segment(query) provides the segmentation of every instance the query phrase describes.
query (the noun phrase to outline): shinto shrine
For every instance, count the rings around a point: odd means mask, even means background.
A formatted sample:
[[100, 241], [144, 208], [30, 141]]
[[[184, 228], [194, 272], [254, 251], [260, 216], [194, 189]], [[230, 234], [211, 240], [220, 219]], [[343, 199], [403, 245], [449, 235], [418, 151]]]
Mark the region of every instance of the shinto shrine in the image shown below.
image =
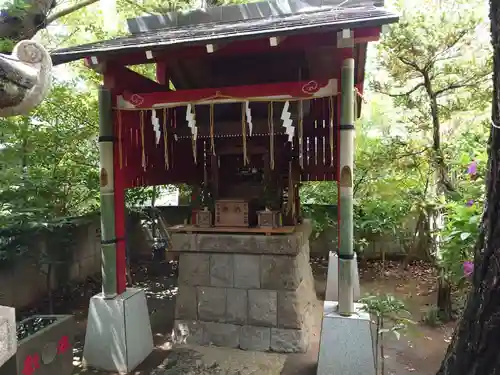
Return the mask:
[[[129, 36], [58, 50], [51, 54], [54, 65], [84, 59], [86, 65], [103, 75], [103, 84], [99, 92], [100, 128], [103, 293], [91, 298], [84, 356], [89, 366], [112, 371], [130, 372], [152, 352], [153, 344], [144, 291], [126, 287], [124, 198], [126, 189], [145, 186], [184, 183], [193, 186], [193, 214], [188, 224], [171, 227], [172, 251], [179, 252], [179, 292], [176, 302], [176, 331], [190, 343], [277, 352], [307, 352], [315, 287], [309, 261], [310, 223], [302, 218], [299, 195], [300, 183], [310, 181], [338, 181], [339, 191], [339, 302], [335, 312], [341, 318], [357, 312], [352, 285], [353, 239], [352, 186], [353, 174], [354, 122], [361, 109], [368, 42], [378, 41], [383, 25], [396, 22], [399, 17], [383, 8], [383, 1], [343, 0], [277, 0], [128, 19]], [[155, 68], [154, 78], [139, 74], [134, 66], [147, 64]], [[346, 336], [342, 354], [358, 342]]]

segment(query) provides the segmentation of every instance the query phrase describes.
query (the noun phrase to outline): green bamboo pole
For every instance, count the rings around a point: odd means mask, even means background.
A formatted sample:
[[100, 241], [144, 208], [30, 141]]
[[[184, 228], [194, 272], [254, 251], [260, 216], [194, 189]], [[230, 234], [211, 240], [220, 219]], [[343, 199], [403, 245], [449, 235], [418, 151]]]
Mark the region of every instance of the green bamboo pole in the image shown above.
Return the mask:
[[112, 99], [111, 92], [103, 87], [100, 87], [98, 99], [99, 101], [99, 128], [100, 132], [99, 141], [100, 163], [100, 195], [101, 217], [101, 251], [102, 263], [101, 267], [102, 277], [102, 292], [105, 298], [114, 298], [117, 294], [116, 261], [115, 209], [114, 196], [113, 144], [113, 128]]
[[339, 208], [339, 239], [340, 243], [339, 248], [339, 314], [349, 316], [354, 312], [353, 280], [352, 269], [352, 262], [354, 261], [353, 238], [353, 170], [354, 148], [354, 76], [355, 65], [353, 58], [346, 58], [343, 63], [341, 77], [341, 111], [340, 134], [340, 176], [338, 180]]

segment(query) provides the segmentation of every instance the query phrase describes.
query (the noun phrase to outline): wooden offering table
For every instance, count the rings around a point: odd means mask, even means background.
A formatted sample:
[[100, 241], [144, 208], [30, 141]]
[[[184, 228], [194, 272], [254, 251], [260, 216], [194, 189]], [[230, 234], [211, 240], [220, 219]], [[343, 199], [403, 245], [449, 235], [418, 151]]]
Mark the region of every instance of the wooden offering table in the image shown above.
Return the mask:
[[291, 234], [295, 232], [296, 228], [295, 226], [274, 227], [261, 227], [263, 228], [255, 227], [203, 227], [192, 225], [181, 224], [168, 228], [170, 233], [203, 233], [236, 234], [249, 234], [282, 235]]

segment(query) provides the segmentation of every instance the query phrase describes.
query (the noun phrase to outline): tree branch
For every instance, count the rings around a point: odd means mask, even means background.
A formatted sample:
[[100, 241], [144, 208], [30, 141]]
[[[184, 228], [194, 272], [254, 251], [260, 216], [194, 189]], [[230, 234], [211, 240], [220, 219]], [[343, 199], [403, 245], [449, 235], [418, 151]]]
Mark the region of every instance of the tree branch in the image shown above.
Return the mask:
[[[362, 182], [364, 182], [364, 181], [368, 174], [369, 170], [370, 169], [366, 168], [360, 178], [358, 178], [354, 185], [353, 190], [353, 195], [355, 195], [359, 188]], [[359, 177], [359, 174], [358, 175]]]
[[377, 91], [385, 95], [387, 95], [391, 97], [400, 97], [409, 96], [420, 88], [424, 86], [424, 84], [425, 83], [421, 82], [414, 87], [408, 91], [403, 93], [396, 94], [392, 94], [388, 92], [383, 91], [379, 89]]
[[488, 77], [489, 77], [491, 73], [489, 72], [477, 77], [478, 76], [471, 77], [468, 79], [464, 80], [460, 82], [453, 83], [445, 87], [434, 92], [434, 95], [437, 97], [442, 94], [448, 91], [469, 87], [470, 88], [477, 87], [480, 83], [480, 81], [484, 80]]
[[404, 64], [413, 68], [420, 73], [424, 72], [423, 71], [416, 63], [405, 58], [399, 55], [399, 56], [396, 57]]
[[[440, 56], [444, 55], [447, 53], [460, 42], [460, 40], [470, 32], [470, 29], [465, 29], [467, 30], [463, 30], [457, 34], [457, 37], [450, 42], [445, 49], [436, 53], [432, 59], [426, 64], [425, 70], [427, 70], [431, 68], [434, 63], [440, 60], [445, 60], [448, 58], [446, 57], [440, 58]], [[458, 57], [459, 55], [455, 56]]]
[[58, 19], [63, 17], [97, 2], [98, 0], [82, 0], [82, 1], [71, 6], [56, 12], [48, 16], [46, 20], [46, 25], [50, 24]]

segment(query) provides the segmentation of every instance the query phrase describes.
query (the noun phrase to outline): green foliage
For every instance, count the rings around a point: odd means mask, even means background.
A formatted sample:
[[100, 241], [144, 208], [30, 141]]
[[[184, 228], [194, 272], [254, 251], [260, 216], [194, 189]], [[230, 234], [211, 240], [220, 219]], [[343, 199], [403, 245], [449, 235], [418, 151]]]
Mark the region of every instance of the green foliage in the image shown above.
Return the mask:
[[94, 95], [76, 92], [69, 84], [56, 86], [47, 100], [29, 117], [17, 117], [0, 120], [1, 126], [0, 143], [2, 143], [0, 165], [0, 221], [3, 225], [31, 221], [46, 221], [62, 217], [79, 215], [98, 208], [98, 153], [96, 136], [98, 132], [97, 107]]
[[14, 223], [9, 226], [5, 226], [0, 229], [0, 269], [12, 268], [20, 259], [28, 260], [39, 268], [42, 273], [47, 274], [54, 271], [58, 280], [64, 282], [65, 276], [69, 270], [68, 264], [72, 260], [75, 243], [75, 237], [77, 228], [94, 220], [93, 215], [86, 215], [86, 216], [75, 218], [64, 218], [48, 222], [30, 221], [18, 223]]
[[304, 216], [312, 219], [313, 229], [313, 236], [317, 237], [323, 232], [329, 228], [331, 228], [337, 220], [337, 214], [336, 210], [337, 200], [337, 186], [335, 182], [309, 182], [301, 185], [300, 194], [302, 209]]
[[408, 137], [420, 137], [430, 169], [427, 174], [431, 183], [426, 195], [447, 194], [449, 198], [457, 192], [449, 174], [449, 166], [454, 162], [446, 152], [447, 140], [453, 143], [472, 122], [480, 122], [485, 116], [491, 90], [491, 66], [489, 41], [485, 32], [485, 10], [478, 1], [451, 0], [445, 1], [419, 0], [419, 6], [415, 6], [415, 2], [400, 0], [396, 4], [402, 14], [401, 21], [391, 27], [378, 46], [379, 67], [388, 74], [375, 77], [374, 87], [379, 91], [390, 96], [396, 106], [404, 109], [399, 115], [399, 120], [405, 123]]
[[[421, 0], [416, 3], [404, 0], [398, 0], [395, 5], [401, 13], [401, 21], [391, 26], [377, 47], [379, 74], [373, 75], [373, 86], [377, 92], [390, 96], [393, 103], [399, 110], [394, 112], [395, 121], [403, 123], [405, 130], [401, 136], [411, 157], [406, 159], [409, 164], [405, 165], [398, 160], [395, 168], [405, 168], [406, 182], [410, 176], [417, 177], [412, 189], [401, 188], [401, 192], [410, 193], [407, 199], [413, 202], [411, 211], [421, 225], [416, 233], [429, 239], [425, 247], [429, 248], [441, 275], [453, 282], [458, 282], [463, 274], [461, 269], [463, 260], [470, 258], [482, 202], [484, 194], [484, 182], [481, 177], [486, 167], [485, 147], [489, 124], [488, 117], [488, 107], [491, 94], [491, 65], [489, 41], [485, 19], [486, 10], [479, 1], [450, 0], [444, 1]], [[467, 167], [474, 159], [480, 166], [477, 174], [473, 180], [466, 173]], [[473, 199], [477, 204], [470, 208], [465, 207], [465, 203]], [[439, 228], [441, 219], [446, 224], [440, 233]]]
[[376, 355], [376, 373], [380, 367], [381, 374], [385, 374], [384, 334], [390, 333], [394, 334], [398, 340], [402, 332], [406, 331], [414, 322], [410, 319], [411, 315], [406, 309], [404, 303], [400, 300], [391, 295], [373, 295], [360, 299], [360, 303], [364, 304], [363, 309], [376, 318], [377, 335], [375, 339]]
[[436, 327], [442, 324], [440, 317], [440, 311], [436, 306], [432, 306], [425, 311], [422, 319], [423, 323], [431, 327]]
[[[420, 143], [416, 141], [406, 141], [397, 135], [391, 135], [390, 129], [398, 125], [390, 120], [391, 116], [383, 113], [393, 108], [378, 100], [381, 96], [374, 96], [374, 100], [364, 113], [357, 126], [355, 168], [354, 199], [355, 249], [359, 252], [363, 251], [369, 241], [377, 236], [387, 235], [398, 238], [406, 236], [408, 222], [411, 217], [414, 199], [421, 199], [425, 194], [425, 177], [428, 167], [427, 161], [421, 157]], [[337, 204], [337, 186], [335, 182], [311, 182], [302, 185], [300, 192], [303, 208], [307, 216], [313, 218], [314, 228], [316, 235], [335, 224], [337, 220], [336, 212], [327, 207]]]
[[[395, 323], [394, 330], [400, 329], [405, 327], [409, 324], [414, 322], [408, 319], [410, 315], [405, 306], [404, 302], [391, 295], [370, 295], [360, 299], [360, 303], [364, 304], [363, 308], [366, 311], [380, 319], [383, 319]], [[384, 333], [387, 331], [379, 332], [380, 333]]]
[[[444, 210], [445, 225], [440, 234], [441, 238], [441, 248], [437, 257], [438, 263], [443, 269], [445, 277], [451, 281], [453, 285], [460, 286], [464, 283], [463, 261], [472, 261], [474, 257], [474, 248], [478, 235], [485, 194], [485, 180], [487, 161], [487, 151], [484, 146], [487, 142], [487, 123], [483, 123], [478, 127], [465, 130], [454, 141], [446, 144], [445, 152], [449, 156], [451, 173], [455, 176], [454, 181], [457, 191], [457, 197], [455, 201], [448, 202]], [[477, 174], [471, 177], [467, 172], [467, 168], [473, 159], [477, 162]]]
[[481, 206], [477, 204], [470, 206], [466, 206], [463, 204], [453, 202], [448, 205], [446, 212], [446, 225], [442, 233], [442, 250], [439, 255], [438, 260], [439, 264], [444, 268], [447, 276], [454, 284], [458, 284], [464, 277], [463, 266], [463, 262], [472, 260], [474, 256], [473, 252], [475, 243], [479, 233], [479, 225], [481, 217]]
[[430, 101], [436, 99], [439, 105], [437, 115], [440, 121], [449, 121], [457, 112], [484, 109], [488, 104], [487, 96], [489, 92], [491, 66], [488, 37], [481, 28], [485, 26], [485, 12], [480, 1], [452, 0], [446, 1], [420, 0], [417, 6], [414, 1], [398, 0], [397, 7], [402, 14], [400, 22], [391, 26], [379, 45], [379, 66], [388, 73], [388, 77], [377, 77], [377, 87], [380, 91], [390, 93], [396, 105], [406, 108], [403, 118], [407, 125], [413, 124], [414, 130], [419, 132], [432, 129]]

